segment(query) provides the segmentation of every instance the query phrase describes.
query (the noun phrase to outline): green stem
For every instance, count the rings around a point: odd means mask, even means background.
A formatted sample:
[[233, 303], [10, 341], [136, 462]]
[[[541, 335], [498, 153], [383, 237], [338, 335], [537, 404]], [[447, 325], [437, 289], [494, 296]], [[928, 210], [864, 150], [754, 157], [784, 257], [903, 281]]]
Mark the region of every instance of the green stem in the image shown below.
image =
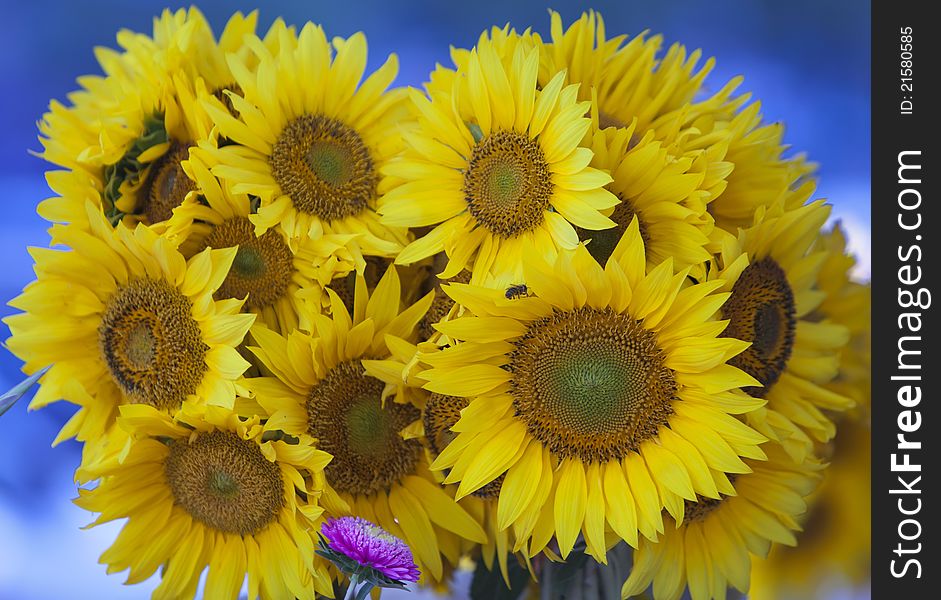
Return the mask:
[[353, 573], [350, 578], [348, 589], [344, 597], [344, 600], [353, 600], [355, 597], [356, 588], [359, 582], [359, 573]]

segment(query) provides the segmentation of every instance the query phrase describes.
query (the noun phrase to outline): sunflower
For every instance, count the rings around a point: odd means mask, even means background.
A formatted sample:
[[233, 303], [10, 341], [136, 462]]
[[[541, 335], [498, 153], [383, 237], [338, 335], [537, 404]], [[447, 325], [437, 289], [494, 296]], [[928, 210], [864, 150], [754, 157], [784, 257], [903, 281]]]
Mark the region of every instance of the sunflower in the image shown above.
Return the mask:
[[417, 375], [431, 392], [470, 400], [452, 429], [457, 435], [441, 452], [431, 468], [449, 470], [445, 483], [460, 483], [456, 497], [462, 498], [503, 477], [497, 505], [498, 528], [514, 527], [517, 551], [526, 546], [530, 557], [543, 550], [555, 534], [563, 559], [570, 553], [579, 531], [584, 531], [589, 553], [603, 562], [606, 550], [605, 527], [635, 547], [639, 533], [653, 540], [662, 529], [661, 509], [681, 517], [683, 502], [699, 495], [717, 499], [727, 473], [749, 472], [740, 457], [765, 458], [758, 445], [766, 439], [733, 417], [764, 404], [736, 390], [739, 386], [757, 384], [753, 378], [725, 362], [748, 347], [743, 341], [718, 337], [727, 323], [710, 319], [729, 294], [712, 294], [722, 283], [685, 285], [688, 268], [675, 275], [670, 258], [646, 274], [646, 261], [638, 221], [634, 218], [603, 269], [583, 246], [562, 254], [551, 264], [538, 260], [525, 263], [526, 284], [532, 294], [508, 300], [504, 291], [459, 284], [444, 286], [450, 296], [470, 312], [436, 327], [461, 343], [439, 352], [423, 353], [419, 359], [431, 367]]
[[420, 409], [411, 402], [412, 395], [396, 372], [399, 384], [387, 384], [363, 368], [390, 355], [386, 340], [414, 338], [415, 326], [431, 302], [431, 295], [400, 311], [401, 290], [396, 268], [390, 267], [370, 296], [362, 276], [358, 276], [352, 316], [334, 291], [328, 292], [332, 300], [332, 317], [314, 315], [315, 336], [294, 332], [284, 338], [260, 326], [251, 331], [258, 346], [251, 349], [274, 376], [245, 380], [261, 406], [272, 415], [269, 424], [280, 428], [289, 434], [308, 434], [315, 438], [318, 447], [334, 457], [325, 471], [326, 483], [321, 502], [330, 517], [352, 514], [368, 519], [408, 543], [423, 574], [433, 581], [441, 580], [444, 569], [442, 553], [453, 566], [460, 557], [461, 538], [481, 542], [486, 538], [478, 523], [438, 486], [418, 441], [401, 437], [400, 432], [420, 418]]
[[767, 399], [767, 407], [750, 415], [750, 423], [765, 434], [785, 444], [800, 460], [800, 453], [808, 451], [808, 438], [787, 422], [797, 426], [819, 442], [826, 442], [835, 434], [835, 425], [823, 411], [841, 412], [853, 407], [853, 400], [823, 387], [838, 373], [840, 351], [847, 344], [848, 332], [844, 326], [829, 319], [811, 318], [812, 313], [826, 297], [815, 285], [818, 271], [829, 253], [825, 250], [812, 250], [812, 246], [829, 214], [829, 208], [820, 200], [796, 209], [786, 211], [780, 203], [768, 211], [760, 210], [756, 213], [753, 226], [740, 231], [738, 237], [726, 239], [716, 265], [710, 276], [724, 281], [723, 288], [732, 294], [721, 309], [721, 316], [730, 322], [723, 335], [749, 342], [750, 347], [730, 362], [760, 382], [761, 386], [744, 388], [751, 395]]
[[367, 58], [366, 39], [360, 32], [347, 39], [334, 38], [335, 57], [321, 27], [308, 23], [294, 42], [284, 31], [285, 41], [274, 51], [252, 36], [245, 39], [259, 65], [251, 71], [242, 59], [233, 56], [231, 62], [238, 90], [225, 92], [238, 118], [214, 103], [203, 104], [223, 136], [232, 143], [217, 147], [206, 145], [214, 160], [213, 174], [233, 183], [233, 191], [258, 196], [261, 204], [251, 219], [259, 235], [277, 226], [290, 237], [319, 237], [324, 234], [356, 234], [364, 254], [390, 257], [406, 243], [406, 230], [381, 226], [375, 212], [376, 198], [383, 184], [380, 169], [399, 146], [397, 124], [401, 114], [401, 90], [385, 91], [397, 73], [397, 57], [393, 55], [360, 85]]
[[[122, 220], [131, 225], [140, 222], [150, 225], [165, 222], [194, 186], [181, 167], [190, 147], [210, 134], [213, 124], [196, 97], [220, 95], [219, 88], [207, 89], [207, 82], [231, 81], [224, 54], [238, 51], [243, 37], [254, 30], [257, 17], [234, 14], [217, 44], [203, 15], [195, 9], [167, 12], [154, 21], [153, 37], [124, 30], [117, 35], [121, 52], [99, 47], [96, 53], [105, 75], [81, 78], [83, 89], [70, 95], [72, 108], [53, 102], [40, 125], [44, 159], [90, 176], [99, 193], [102, 210], [114, 224]], [[84, 198], [63, 194], [40, 203], [39, 213], [52, 222], [81, 223], [84, 217]]]
[[709, 194], [700, 188], [706, 173], [693, 171], [694, 160], [690, 157], [676, 158], [669, 155], [661, 143], [655, 141], [652, 131], [638, 136], [635, 123], [623, 129], [610, 128], [594, 133], [591, 146], [593, 153], [592, 166], [611, 173], [613, 180], [607, 187], [620, 201], [608, 216], [616, 223], [616, 227], [600, 231], [591, 231], [576, 227], [577, 234], [600, 264], [604, 264], [633, 218], [637, 216], [641, 235], [644, 240], [647, 264], [652, 268], [672, 256], [677, 270], [704, 262], [711, 257], [706, 248], [708, 242], [704, 202], [694, 201], [689, 204], [702, 207], [698, 213], [685, 204], [691, 196]]
[[856, 264], [855, 258], [847, 253], [846, 234], [838, 221], [829, 231], [818, 238], [818, 245], [827, 251], [827, 257], [821, 266], [817, 279], [818, 288], [826, 293], [826, 297], [817, 308], [814, 316], [819, 319], [826, 319], [845, 326], [849, 332], [849, 343], [841, 350], [838, 376], [827, 384], [827, 388], [849, 397], [856, 401], [857, 409], [851, 412], [850, 416], [868, 421], [871, 402], [871, 284], [864, 284], [851, 280], [851, 273]]
[[800, 520], [803, 529], [797, 536], [797, 548], [775, 545], [766, 560], [755, 561], [752, 572], [752, 587], [749, 597], [755, 600], [799, 600], [826, 596], [825, 591], [863, 585], [871, 571], [871, 432], [866, 425], [855, 421], [845, 420], [840, 425], [830, 453], [830, 464], [820, 488], [808, 499], [809, 510]]
[[610, 175], [589, 166], [592, 150], [579, 146], [590, 127], [589, 103], [577, 101], [578, 86], [564, 86], [562, 73], [540, 89], [537, 85], [539, 50], [516, 45], [511, 62], [502, 59], [494, 43], [484, 36], [468, 58], [466, 70], [457, 71], [450, 94], [434, 93], [429, 97], [411, 89], [412, 104], [418, 117], [417, 129], [403, 132], [407, 147], [402, 157], [386, 165], [384, 172], [400, 181], [380, 198], [379, 211], [385, 224], [413, 227], [437, 225], [403, 250], [396, 264], [409, 264], [444, 250], [450, 260], [441, 277], [447, 279], [468, 268], [478, 283], [493, 277], [498, 285], [509, 285], [519, 277], [523, 254], [536, 253], [551, 257], [560, 248], [573, 248], [578, 241], [573, 225], [593, 230], [604, 229], [616, 225], [600, 211], [613, 208], [619, 200], [603, 187], [611, 181]]
[[237, 298], [246, 299], [245, 310], [255, 313], [272, 329], [286, 333], [298, 328], [311, 330], [310, 311], [320, 312], [320, 306], [308, 307], [310, 297], [319, 297], [319, 291], [331, 281], [337, 271], [345, 273], [354, 269], [355, 256], [349, 252], [350, 236], [325, 236], [317, 240], [307, 238], [290, 241], [279, 230], [269, 230], [258, 236], [250, 220], [253, 209], [251, 197], [233, 192], [231, 182], [220, 182], [210, 173], [207, 154], [202, 148], [194, 148], [183, 168], [197, 185], [200, 196], [191, 196], [176, 210], [167, 224], [167, 236], [179, 242], [184, 256], [190, 256], [208, 247], [217, 249], [239, 247], [231, 269], [215, 295], [217, 299]]
[[729, 585], [743, 592], [749, 592], [751, 556], [765, 557], [773, 542], [793, 546], [798, 542], [794, 532], [800, 529], [797, 518], [806, 511], [806, 498], [818, 484], [823, 466], [818, 460], [795, 464], [778, 444], [771, 442], [762, 446], [767, 452], [768, 461], [746, 461], [753, 471], [730, 479], [732, 484], [721, 489], [719, 499], [697, 497], [694, 501], [687, 501], [680, 519], [668, 526], [662, 538], [657, 543], [642, 539], [634, 555], [634, 566], [622, 589], [622, 599], [642, 593], [652, 583], [654, 600], [679, 600], [687, 587], [692, 600], [724, 599]]
[[595, 103], [595, 125], [601, 129], [634, 127], [639, 136], [651, 132], [674, 156], [686, 156], [697, 161], [696, 170], [705, 175], [700, 188], [707, 193], [687, 200], [687, 205], [697, 213], [708, 203], [709, 211], [716, 224], [734, 234], [737, 227], [747, 227], [756, 209], [787, 198], [789, 207], [799, 206], [810, 197], [814, 183], [805, 179], [814, 168], [800, 156], [784, 158], [783, 124], [763, 124], [760, 102], [751, 102], [750, 93], [735, 95], [743, 80], [740, 76], [730, 80], [708, 96], [706, 79], [716, 65], [713, 57], [701, 63], [702, 51], [689, 52], [682, 44], [672, 44], [662, 56], [663, 36], [607, 37], [602, 15], [590, 10], [565, 29], [560, 14], [551, 11], [551, 43], [545, 44], [538, 80], [543, 85], [564, 70], [568, 82], [581, 84], [578, 97]]
[[161, 581], [152, 598], [193, 598], [202, 572], [209, 567], [205, 585], [205, 597], [237, 599], [247, 574], [249, 598], [294, 598], [314, 600], [315, 594], [331, 595], [332, 587], [328, 571], [310, 560], [316, 544], [312, 534], [323, 511], [316, 501], [321, 493], [322, 473], [331, 456], [313, 447], [311, 438], [303, 435], [294, 440], [272, 439], [272, 432], [257, 416], [246, 420], [221, 407], [207, 407], [201, 412], [186, 406], [175, 420], [147, 405], [123, 405], [118, 423], [132, 438], [123, 458], [103, 463], [95, 470], [100, 482], [94, 489], [80, 489], [76, 505], [100, 515], [92, 525], [127, 518], [114, 544], [102, 554], [100, 562], [108, 565], [108, 573], [130, 570], [126, 584], [143, 582], [161, 568]]
[[185, 400], [231, 407], [237, 394], [235, 382], [249, 365], [235, 350], [254, 320], [254, 315], [239, 314], [242, 299], [214, 300], [212, 295], [221, 286], [236, 254], [235, 249], [207, 250], [186, 261], [169, 242], [143, 226], [132, 230], [120, 225], [113, 230], [95, 205], [87, 204], [88, 231], [76, 226], [55, 225], [51, 230], [53, 244], [69, 246], [70, 251], [31, 248], [38, 278], [9, 304], [25, 312], [5, 318], [12, 334], [6, 346], [24, 361], [27, 374], [52, 364], [30, 406], [35, 409], [61, 399], [81, 405], [81, 409], [66, 425], [59, 438], [75, 436], [80, 440], [95, 440], [112, 426], [118, 405], [130, 403], [147, 404], [171, 413], [179, 409]]

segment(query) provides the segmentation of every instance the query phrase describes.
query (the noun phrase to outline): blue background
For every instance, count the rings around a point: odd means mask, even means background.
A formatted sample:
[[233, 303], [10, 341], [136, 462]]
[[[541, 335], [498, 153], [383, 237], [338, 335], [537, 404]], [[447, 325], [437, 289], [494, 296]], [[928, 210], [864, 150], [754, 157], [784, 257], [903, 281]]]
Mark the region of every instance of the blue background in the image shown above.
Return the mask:
[[[609, 36], [650, 30], [664, 34], [667, 43], [678, 41], [718, 58], [717, 66], [706, 84], [716, 90], [733, 75], [745, 75], [744, 87], [762, 100], [765, 120], [786, 122], [786, 142], [820, 164], [818, 196], [828, 198], [847, 227], [861, 263], [859, 276], [868, 278], [870, 213], [869, 114], [870, 2], [805, 0], [779, 1], [733, 0], [650, 2], [603, 1], [590, 4], [558, 1], [551, 3], [471, 0], [467, 2], [369, 1], [222, 2], [217, 0], [198, 4], [218, 32], [232, 11], [259, 9], [263, 29], [278, 15], [298, 26], [309, 20], [323, 24], [328, 34], [345, 36], [362, 29], [369, 39], [371, 69], [379, 65], [390, 51], [399, 53], [401, 68], [397, 83], [419, 85], [436, 62], [449, 63], [448, 45], [470, 47], [483, 29], [508, 22], [520, 30], [530, 26], [548, 38], [548, 5], [560, 11], [566, 26], [589, 6], [602, 11]], [[0, 314], [12, 312], [5, 304], [33, 278], [27, 246], [47, 244], [46, 225], [35, 214], [35, 203], [49, 195], [43, 176], [46, 164], [26, 152], [40, 149], [35, 125], [52, 97], [63, 101], [79, 75], [99, 72], [91, 50], [98, 45], [115, 46], [114, 37], [120, 27], [149, 32], [152, 18], [167, 5], [158, 2], [106, 0], [58, 2], [35, 0], [6, 4], [0, 27], [0, 119], [0, 193], [4, 199], [0, 221]], [[76, 495], [71, 475], [79, 459], [79, 447], [70, 441], [54, 449], [48, 445], [72, 411], [66, 404], [27, 414], [25, 400], [0, 419], [0, 600], [145, 598], [156, 582], [122, 588], [122, 575], [108, 576], [96, 560], [117, 534], [118, 524], [80, 531], [92, 518], [69, 502]], [[20, 379], [19, 361], [0, 349], [0, 390], [6, 390]], [[0, 325], [0, 340], [9, 336], [5, 326]]]

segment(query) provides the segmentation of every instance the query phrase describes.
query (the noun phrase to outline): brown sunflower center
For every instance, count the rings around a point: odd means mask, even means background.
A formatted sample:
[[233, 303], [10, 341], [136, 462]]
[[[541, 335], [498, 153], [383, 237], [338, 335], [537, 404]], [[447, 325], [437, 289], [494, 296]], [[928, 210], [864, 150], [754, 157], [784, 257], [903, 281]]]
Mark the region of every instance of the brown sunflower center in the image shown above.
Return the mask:
[[646, 247], [649, 247], [650, 238], [646, 224], [640, 217], [629, 200], [618, 194], [621, 203], [617, 204], [609, 218], [615, 222], [617, 226], [604, 230], [590, 230], [575, 226], [574, 227], [580, 241], [587, 241], [586, 248], [599, 264], [604, 265], [620, 241], [624, 233], [634, 217], [638, 217], [639, 232]]
[[277, 518], [278, 513], [284, 505], [283, 480], [278, 466], [265, 457], [256, 443], [242, 439], [232, 432], [214, 431], [206, 433], [198, 433], [194, 441], [177, 440], [172, 443], [164, 463], [165, 475], [175, 501], [196, 520], [220, 532], [247, 535], [258, 533]]
[[[447, 395], [432, 393], [426, 402], [422, 417], [426, 439], [430, 450], [434, 456], [439, 455], [457, 435], [450, 429], [460, 418], [462, 410], [467, 406], [469, 401], [465, 398]], [[487, 499], [494, 499], [498, 497], [505, 475], [505, 473], [472, 493], [475, 496]]]
[[217, 248], [239, 247], [230, 270], [223, 283], [215, 294], [216, 299], [239, 298], [247, 297], [246, 306], [250, 308], [263, 308], [271, 305], [286, 295], [294, 273], [293, 254], [281, 235], [274, 230], [269, 230], [260, 236], [255, 235], [253, 224], [245, 217], [237, 217], [224, 221], [215, 227], [205, 241], [206, 247]]
[[410, 405], [398, 404], [389, 399], [382, 407], [381, 394], [384, 386], [381, 381], [365, 374], [359, 361], [355, 360], [337, 365], [310, 391], [306, 402], [309, 433], [319, 440], [320, 448], [334, 456], [325, 470], [328, 481], [337, 490], [354, 495], [368, 495], [384, 490], [415, 470], [421, 450], [418, 440], [404, 440], [398, 432], [420, 417], [418, 409]]
[[152, 165], [147, 179], [141, 190], [141, 201], [138, 206], [137, 212], [144, 215], [147, 223], [152, 224], [168, 220], [172, 215], [173, 209], [181, 205], [187, 194], [196, 188], [195, 183], [189, 179], [182, 167], [182, 161], [188, 159], [190, 145], [173, 141], [168, 151]]
[[672, 413], [677, 387], [673, 372], [664, 365], [665, 353], [657, 344], [655, 334], [627, 315], [619, 314], [609, 309], [597, 310], [586, 307], [564, 312], [560, 311], [531, 323], [526, 333], [516, 341], [509, 368], [512, 373], [511, 391], [517, 416], [525, 422], [530, 433], [552, 451], [563, 457], [576, 456], [587, 462], [619, 459], [656, 434]]
[[338, 120], [320, 115], [303, 115], [287, 124], [273, 148], [270, 160], [273, 175], [283, 192], [290, 196], [296, 209], [328, 221], [340, 220], [361, 213], [375, 197], [378, 175], [369, 151], [357, 131]]
[[512, 238], [522, 233], [529, 232], [542, 223], [545, 211], [549, 208], [553, 189], [550, 170], [543, 151], [539, 144], [525, 134], [513, 131], [498, 131], [490, 134], [475, 145], [464, 179], [464, 192], [469, 211], [479, 223], [495, 235], [505, 238]]
[[203, 342], [199, 325], [193, 318], [191, 301], [178, 290], [162, 280], [137, 279], [120, 288], [109, 300], [98, 331], [100, 350], [114, 380], [131, 402], [149, 404], [164, 410], [176, 410], [187, 396], [196, 392], [206, 370], [205, 356], [208, 346]]
[[784, 271], [773, 258], [767, 257], [748, 266], [739, 277], [733, 287], [731, 296], [722, 307], [723, 318], [729, 319], [729, 325], [722, 335], [753, 343], [750, 347], [728, 362], [743, 370], [762, 383], [763, 387], [752, 387], [744, 388], [746, 392], [756, 397], [764, 397], [777, 381], [784, 370], [793, 348], [796, 325], [796, 311], [793, 293]]

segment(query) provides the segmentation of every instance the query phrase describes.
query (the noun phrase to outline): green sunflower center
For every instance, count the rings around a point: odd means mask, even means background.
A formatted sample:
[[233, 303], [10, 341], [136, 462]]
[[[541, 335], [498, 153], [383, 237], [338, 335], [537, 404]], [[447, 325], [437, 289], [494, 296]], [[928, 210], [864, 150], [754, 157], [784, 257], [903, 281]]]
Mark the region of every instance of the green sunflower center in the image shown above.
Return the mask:
[[634, 208], [631, 202], [619, 194], [620, 203], [616, 205], [610, 217], [617, 225], [605, 230], [590, 230], [575, 226], [574, 228], [580, 241], [586, 241], [586, 248], [599, 264], [604, 265], [613, 252], [634, 217], [638, 216], [639, 231], [646, 247], [649, 247], [650, 239], [646, 224]]
[[172, 215], [173, 209], [181, 205], [188, 193], [196, 188], [195, 183], [189, 179], [182, 167], [182, 162], [188, 159], [190, 145], [174, 141], [167, 152], [151, 166], [148, 177], [141, 191], [143, 198], [136, 211], [144, 215], [147, 223], [152, 224], [168, 220]]
[[274, 230], [269, 230], [260, 236], [255, 236], [254, 225], [245, 217], [235, 217], [215, 226], [204, 242], [207, 247], [220, 249], [239, 246], [231, 269], [215, 295], [216, 299], [247, 298], [246, 304], [247, 308], [263, 308], [271, 305], [286, 296], [295, 271], [293, 254], [281, 235]]
[[586, 307], [565, 312], [559, 311], [531, 323], [526, 334], [516, 341], [509, 368], [513, 374], [511, 389], [517, 416], [525, 422], [531, 434], [554, 452], [563, 457], [576, 456], [587, 462], [619, 459], [656, 434], [672, 413], [677, 387], [673, 372], [664, 365], [665, 353], [657, 345], [655, 335], [629, 316], [608, 310], [595, 310]]
[[339, 220], [359, 214], [374, 200], [379, 177], [370, 153], [359, 134], [351, 127], [338, 120], [320, 115], [302, 115], [286, 125], [274, 146], [269, 161], [273, 176], [283, 192], [290, 196], [296, 210], [330, 221]]
[[142, 320], [128, 332], [125, 350], [126, 356], [129, 363], [138, 369], [152, 368], [157, 349], [157, 340], [153, 330], [153, 323], [148, 320]]
[[100, 352], [115, 382], [131, 402], [148, 404], [164, 410], [176, 410], [188, 395], [195, 393], [207, 369], [205, 356], [208, 346], [203, 342], [199, 324], [192, 318], [192, 302], [178, 290], [162, 280], [137, 279], [118, 289], [108, 302], [98, 329]]
[[390, 430], [389, 413], [382, 409], [371, 394], [352, 401], [346, 416], [346, 426], [348, 443], [351, 450], [363, 456], [378, 456], [386, 450], [390, 441], [388, 437], [396, 432]]
[[322, 141], [312, 144], [307, 156], [307, 163], [313, 173], [322, 180], [333, 186], [339, 186], [349, 181], [351, 174], [351, 159], [348, 149], [331, 141]]
[[172, 443], [164, 464], [166, 479], [175, 501], [196, 520], [220, 532], [247, 535], [258, 533], [277, 518], [278, 513], [284, 505], [283, 482], [280, 469], [276, 463], [267, 460], [256, 443], [242, 439], [232, 432], [215, 431], [206, 433], [198, 433], [194, 441], [177, 440]]
[[796, 325], [796, 309], [793, 294], [785, 273], [778, 263], [769, 256], [748, 266], [742, 273], [734, 285], [731, 296], [722, 307], [723, 318], [729, 319], [729, 325], [722, 335], [753, 343], [750, 347], [728, 362], [741, 369], [762, 383], [763, 387], [749, 387], [744, 390], [755, 397], [764, 397], [777, 381], [785, 369], [793, 348]]
[[238, 486], [234, 477], [228, 473], [220, 470], [210, 472], [208, 483], [209, 492], [219, 497], [226, 498], [234, 496], [238, 493]]
[[540, 144], [525, 134], [513, 131], [497, 131], [484, 138], [475, 145], [464, 178], [464, 192], [469, 211], [479, 223], [495, 235], [505, 238], [512, 238], [534, 229], [543, 222], [545, 211], [549, 209], [553, 188], [550, 169]]
[[411, 405], [399, 404], [389, 399], [382, 406], [381, 397], [384, 385], [381, 381], [365, 374], [360, 363], [356, 360], [337, 365], [310, 391], [306, 402], [309, 433], [319, 441], [320, 448], [335, 456], [325, 470], [329, 484], [338, 490], [353, 495], [369, 495], [389, 488], [404, 477], [414, 472], [421, 452], [420, 443], [416, 440], [405, 440], [398, 434], [402, 429], [420, 417], [419, 411]]
[[231, 269], [234, 274], [239, 277], [249, 279], [256, 279], [264, 275], [267, 270], [265, 260], [257, 248], [246, 246], [240, 246], [233, 261]]

